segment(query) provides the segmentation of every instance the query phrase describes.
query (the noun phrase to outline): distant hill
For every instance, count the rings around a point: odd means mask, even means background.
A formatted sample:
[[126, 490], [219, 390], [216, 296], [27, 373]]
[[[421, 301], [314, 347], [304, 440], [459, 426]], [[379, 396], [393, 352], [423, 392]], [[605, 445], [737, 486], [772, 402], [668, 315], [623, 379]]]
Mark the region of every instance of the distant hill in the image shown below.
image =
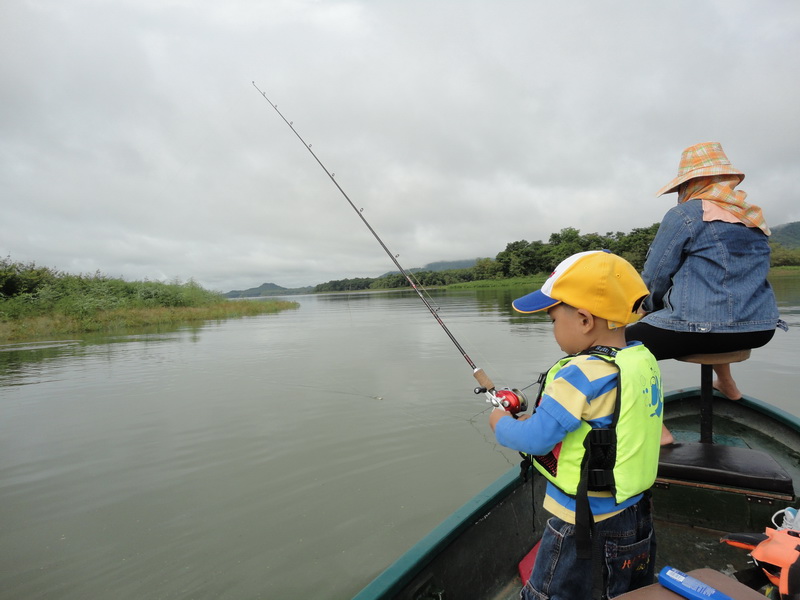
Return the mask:
[[[437, 272], [451, 270], [471, 268], [477, 264], [477, 258], [473, 259], [465, 259], [453, 261], [440, 261], [429, 263], [422, 267], [408, 269], [408, 271], [413, 273], [423, 271], [430, 271]], [[398, 271], [390, 271], [378, 277], [383, 277], [387, 275], [399, 273]]]
[[440, 261], [427, 264], [420, 270], [437, 272], [446, 270], [461, 269], [474, 267], [477, 263], [477, 258], [473, 259], [469, 259], [453, 261]]
[[237, 290], [229, 291], [223, 295], [229, 298], [247, 298], [269, 296], [300, 294], [312, 292], [314, 287], [293, 288], [285, 288], [273, 283], [264, 283], [258, 287], [241, 290]]
[[[273, 283], [264, 283], [257, 287], [244, 290], [233, 290], [228, 292], [223, 295], [229, 298], [249, 298], [269, 296], [288, 295], [311, 293], [314, 291], [314, 286], [298, 288], [285, 288]], [[463, 269], [472, 267], [476, 265], [478, 258], [453, 261], [440, 261], [428, 264], [420, 268], [409, 269], [410, 272], [431, 271], [442, 271], [456, 269]], [[392, 273], [398, 273], [395, 271], [379, 276], [382, 277]]]
[[777, 225], [771, 228], [772, 234], [769, 239], [771, 243], [779, 244], [787, 248], [796, 248], [800, 247], [800, 222], [792, 222], [785, 224]]

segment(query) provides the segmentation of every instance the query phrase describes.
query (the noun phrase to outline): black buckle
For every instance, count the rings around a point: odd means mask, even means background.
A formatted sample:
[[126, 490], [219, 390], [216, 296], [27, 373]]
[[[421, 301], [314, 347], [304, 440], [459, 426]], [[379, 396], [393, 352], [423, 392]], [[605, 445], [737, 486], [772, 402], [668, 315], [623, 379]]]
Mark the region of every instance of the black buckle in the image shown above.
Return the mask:
[[592, 429], [589, 435], [591, 436], [590, 443], [593, 445], [599, 445], [604, 446], [611, 445], [613, 441], [612, 429], [606, 428], [599, 428], [595, 429]]
[[602, 489], [609, 489], [609, 488], [613, 482], [613, 473], [606, 469], [590, 469], [588, 472], [588, 483], [589, 489], [595, 490]]

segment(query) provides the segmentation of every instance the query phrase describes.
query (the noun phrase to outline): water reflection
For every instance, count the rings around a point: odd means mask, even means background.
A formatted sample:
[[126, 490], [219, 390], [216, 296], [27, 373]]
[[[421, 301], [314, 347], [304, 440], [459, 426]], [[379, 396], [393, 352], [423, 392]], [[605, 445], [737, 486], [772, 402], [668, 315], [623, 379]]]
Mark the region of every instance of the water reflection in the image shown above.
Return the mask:
[[800, 273], [785, 272], [778, 276], [774, 276], [770, 277], [770, 282], [775, 292], [781, 314], [784, 319], [791, 324], [797, 324], [796, 316], [800, 310]]
[[80, 339], [53, 340], [0, 345], [0, 387], [7, 385], [21, 385], [27, 383], [35, 383], [54, 366], [58, 369], [73, 363], [77, 363], [89, 357], [98, 355], [109, 356], [116, 346], [123, 346], [127, 344], [148, 345], [173, 342], [179, 338], [198, 341], [197, 333], [203, 328], [201, 324], [168, 333], [159, 332], [154, 334], [140, 333], [128, 335], [100, 336], [93, 334]]

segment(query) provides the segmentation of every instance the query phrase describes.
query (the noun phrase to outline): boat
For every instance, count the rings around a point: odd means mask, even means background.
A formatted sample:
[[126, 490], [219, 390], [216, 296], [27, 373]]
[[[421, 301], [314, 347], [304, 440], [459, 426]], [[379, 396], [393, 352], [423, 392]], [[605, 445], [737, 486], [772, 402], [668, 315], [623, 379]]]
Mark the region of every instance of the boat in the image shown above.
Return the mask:
[[[709, 378], [699, 387], [680, 389], [664, 394], [664, 422], [676, 438], [673, 444], [662, 447], [657, 478], [652, 490], [657, 541], [656, 574], [666, 565], [685, 573], [697, 573], [701, 580], [712, 574], [711, 585], [721, 582], [744, 588], [745, 584], [730, 578], [754, 570], [750, 554], [741, 547], [720, 542], [727, 534], [743, 532], [764, 533], [767, 527], [774, 528], [773, 517], [785, 508], [798, 506], [796, 491], [800, 488], [800, 419], [750, 395], [734, 402], [711, 390]], [[530, 571], [537, 542], [549, 515], [541, 508], [546, 480], [532, 472], [524, 479], [518, 468], [512, 468], [461, 507], [360, 591], [353, 600], [504, 600], [516, 598]], [[667, 592], [655, 583], [652, 597], [644, 589], [619, 596], [639, 599], [674, 597], [654, 594]], [[731, 598], [750, 598], [751, 588], [740, 597], [729, 591]]]

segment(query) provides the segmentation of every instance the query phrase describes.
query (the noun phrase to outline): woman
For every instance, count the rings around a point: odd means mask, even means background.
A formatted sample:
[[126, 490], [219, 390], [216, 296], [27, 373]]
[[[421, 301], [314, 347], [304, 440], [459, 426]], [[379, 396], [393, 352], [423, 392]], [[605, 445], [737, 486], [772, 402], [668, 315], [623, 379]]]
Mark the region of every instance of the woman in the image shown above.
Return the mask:
[[[727, 352], [763, 346], [771, 339], [777, 326], [786, 329], [786, 324], [780, 320], [774, 295], [767, 278], [770, 263], [769, 230], [759, 207], [745, 203], [746, 193], [735, 188], [744, 178], [744, 173], [734, 169], [718, 142], [706, 142], [689, 147], [682, 153], [678, 175], [658, 192], [657, 196], [678, 192], [678, 204], [666, 213], [648, 253], [642, 276], [651, 294], [643, 303], [644, 319], [626, 329], [626, 339], [642, 341], [659, 360], [693, 354]], [[728, 365], [715, 365], [714, 387], [730, 399], [740, 399], [741, 395]], [[672, 443], [672, 436], [664, 429], [661, 443]]]

